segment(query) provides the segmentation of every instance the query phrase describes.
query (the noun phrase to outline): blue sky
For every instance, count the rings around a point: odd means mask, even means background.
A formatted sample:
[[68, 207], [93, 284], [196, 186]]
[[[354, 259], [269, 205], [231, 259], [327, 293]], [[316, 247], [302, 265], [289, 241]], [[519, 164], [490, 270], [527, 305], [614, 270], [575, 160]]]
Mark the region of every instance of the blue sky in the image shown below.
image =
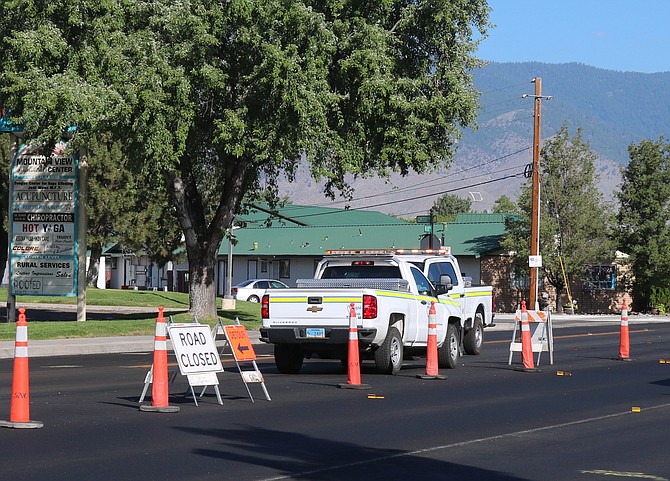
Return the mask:
[[670, 71], [670, 0], [488, 0], [491, 9], [490, 21], [496, 25], [481, 44], [476, 56], [482, 59], [501, 62], [536, 61], [547, 63], [559, 63], [578, 62], [605, 69], [651, 73]]

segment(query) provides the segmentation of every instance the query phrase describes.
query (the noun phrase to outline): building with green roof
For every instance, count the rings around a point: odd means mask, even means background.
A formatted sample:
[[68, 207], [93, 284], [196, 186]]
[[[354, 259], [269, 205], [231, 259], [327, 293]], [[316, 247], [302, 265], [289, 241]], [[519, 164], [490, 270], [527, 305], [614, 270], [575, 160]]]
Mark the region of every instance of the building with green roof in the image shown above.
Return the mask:
[[[328, 250], [347, 249], [402, 248], [430, 248], [430, 224], [418, 224], [393, 217], [379, 212], [307, 206], [289, 205], [272, 212], [264, 205], [237, 216], [236, 223], [241, 227], [234, 229], [234, 241], [231, 247], [224, 241], [220, 247], [217, 274], [217, 293], [225, 296], [227, 266], [228, 258], [232, 259], [232, 285], [254, 278], [268, 278], [281, 280], [290, 286], [294, 286], [297, 279], [312, 278], [316, 264]], [[473, 283], [481, 280], [480, 257], [498, 253], [504, 229], [504, 216], [495, 214], [468, 214], [458, 216], [455, 222], [433, 224], [433, 247], [450, 246], [453, 254], [457, 256], [465, 274], [473, 278]]]
[[[430, 246], [430, 224], [415, 223], [377, 212], [312, 206], [290, 205], [274, 210], [261, 203], [238, 215], [235, 222], [234, 243], [224, 241], [220, 247], [215, 275], [218, 296], [226, 296], [228, 264], [230, 258], [232, 267], [231, 286], [249, 279], [267, 278], [280, 280], [292, 287], [299, 278], [311, 278], [317, 263], [327, 251], [340, 249], [425, 248]], [[528, 277], [517, 273], [511, 256], [500, 247], [505, 230], [505, 215], [469, 213], [458, 215], [455, 221], [433, 224], [433, 247], [448, 246], [459, 261], [463, 274], [472, 278], [473, 283], [493, 285], [497, 311], [512, 312], [529, 293]], [[162, 267], [155, 265], [145, 253], [125, 249], [119, 244], [106, 245], [100, 267], [105, 274], [101, 287], [188, 291], [188, 262], [176, 260]], [[621, 303], [626, 296], [621, 278], [624, 272], [620, 258], [590, 267], [584, 276], [571, 279], [570, 286], [573, 298], [579, 299], [580, 310], [587, 312], [609, 312]], [[564, 293], [556, 293], [544, 282], [542, 289], [551, 305], [564, 298]]]

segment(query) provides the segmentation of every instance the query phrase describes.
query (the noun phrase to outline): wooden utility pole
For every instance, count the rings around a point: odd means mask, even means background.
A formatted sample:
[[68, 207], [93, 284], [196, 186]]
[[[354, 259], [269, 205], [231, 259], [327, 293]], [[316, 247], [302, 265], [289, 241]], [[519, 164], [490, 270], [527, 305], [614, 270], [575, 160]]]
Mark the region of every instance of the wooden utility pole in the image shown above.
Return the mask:
[[540, 237], [539, 233], [540, 229], [540, 148], [541, 138], [540, 134], [541, 122], [541, 100], [544, 98], [550, 100], [551, 96], [542, 97], [542, 80], [539, 76], [531, 80], [535, 84], [534, 103], [534, 126], [533, 149], [532, 205], [531, 214], [531, 237], [530, 254], [534, 262], [529, 259], [530, 269], [530, 300], [529, 304], [532, 309], [538, 309], [538, 272], [537, 261], [539, 257]]
[[[540, 77], [534, 79], [535, 86], [534, 109], [533, 162], [532, 194], [531, 235], [531, 256], [539, 256], [539, 251], [540, 198], [540, 138], [541, 116], [541, 96], [542, 82]], [[530, 303], [531, 309], [535, 309], [538, 301], [538, 267], [530, 267]]]

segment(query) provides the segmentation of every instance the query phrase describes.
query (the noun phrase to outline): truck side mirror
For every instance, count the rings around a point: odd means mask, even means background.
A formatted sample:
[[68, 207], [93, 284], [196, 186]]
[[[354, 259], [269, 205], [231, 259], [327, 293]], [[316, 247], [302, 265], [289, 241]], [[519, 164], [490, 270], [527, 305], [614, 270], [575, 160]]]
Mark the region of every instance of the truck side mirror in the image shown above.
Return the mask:
[[440, 276], [440, 281], [439, 285], [441, 289], [440, 290], [444, 289], [444, 292], [447, 292], [453, 288], [453, 282], [450, 276], [446, 274], [444, 274]]

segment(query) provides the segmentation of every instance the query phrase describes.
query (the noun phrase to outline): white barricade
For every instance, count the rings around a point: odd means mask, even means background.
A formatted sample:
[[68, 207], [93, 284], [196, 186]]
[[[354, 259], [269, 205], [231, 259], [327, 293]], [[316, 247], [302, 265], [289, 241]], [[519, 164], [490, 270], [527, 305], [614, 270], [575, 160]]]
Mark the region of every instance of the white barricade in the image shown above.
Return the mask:
[[[548, 309], [545, 311], [527, 311], [531, 332], [532, 352], [538, 353], [536, 365], [540, 365], [541, 352], [549, 352], [550, 366], [554, 364], [553, 355], [553, 333], [551, 315]], [[517, 310], [515, 317], [515, 324], [510, 347], [508, 365], [511, 365], [514, 352], [522, 352], [522, 344], [520, 335], [521, 331], [520, 325], [521, 323], [521, 310]]]

